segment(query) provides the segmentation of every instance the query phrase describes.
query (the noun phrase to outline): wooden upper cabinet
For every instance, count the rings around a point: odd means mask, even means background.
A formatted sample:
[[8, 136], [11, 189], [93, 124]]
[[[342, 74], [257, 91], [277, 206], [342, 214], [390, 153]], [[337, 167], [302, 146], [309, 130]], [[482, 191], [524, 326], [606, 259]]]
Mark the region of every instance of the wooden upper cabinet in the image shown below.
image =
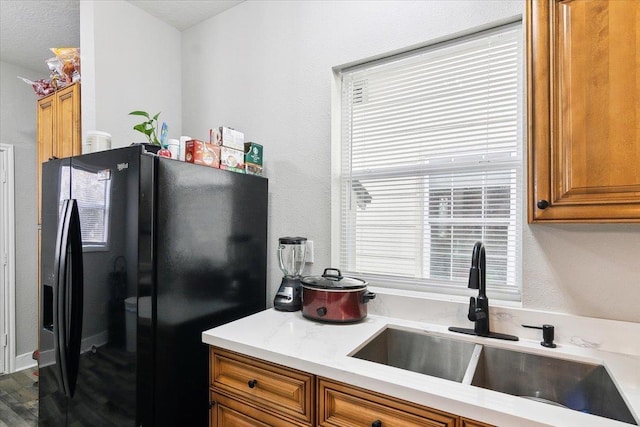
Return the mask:
[[55, 156], [59, 158], [64, 158], [81, 154], [81, 135], [80, 110], [81, 106], [80, 101], [80, 86], [76, 84], [61, 90], [57, 94], [57, 106], [58, 110], [57, 115], [58, 124], [57, 133], [57, 151]]
[[528, 222], [640, 222], [640, 0], [527, 0], [527, 51], [529, 188], [528, 205]]
[[37, 101], [37, 154], [38, 224], [41, 224], [41, 165], [52, 157], [63, 158], [81, 154], [81, 118], [80, 83], [75, 83]]
[[38, 101], [37, 106], [37, 171], [37, 194], [38, 216], [38, 224], [41, 224], [41, 175], [42, 163], [53, 156], [54, 148], [54, 144], [56, 140], [55, 131], [55, 96], [51, 95]]

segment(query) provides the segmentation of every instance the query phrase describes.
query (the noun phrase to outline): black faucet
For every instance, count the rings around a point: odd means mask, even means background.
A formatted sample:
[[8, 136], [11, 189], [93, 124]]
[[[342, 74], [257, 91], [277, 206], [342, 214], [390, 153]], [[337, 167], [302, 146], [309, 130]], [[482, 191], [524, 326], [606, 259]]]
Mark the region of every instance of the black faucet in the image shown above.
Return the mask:
[[470, 297], [470, 302], [468, 316], [469, 320], [475, 322], [474, 331], [476, 335], [483, 336], [487, 336], [490, 330], [489, 325], [489, 312], [488, 299], [486, 295], [486, 258], [484, 245], [478, 241], [473, 248], [471, 266], [469, 276], [468, 288], [473, 289], [479, 289], [477, 298]]
[[470, 297], [468, 319], [476, 324], [473, 329], [454, 327], [448, 327], [450, 331], [473, 335], [502, 339], [506, 340], [517, 341], [518, 337], [511, 335], [490, 332], [489, 311], [489, 301], [486, 295], [486, 259], [485, 248], [482, 242], [476, 242], [473, 248], [470, 272], [469, 277], [468, 288], [479, 290], [477, 298]]

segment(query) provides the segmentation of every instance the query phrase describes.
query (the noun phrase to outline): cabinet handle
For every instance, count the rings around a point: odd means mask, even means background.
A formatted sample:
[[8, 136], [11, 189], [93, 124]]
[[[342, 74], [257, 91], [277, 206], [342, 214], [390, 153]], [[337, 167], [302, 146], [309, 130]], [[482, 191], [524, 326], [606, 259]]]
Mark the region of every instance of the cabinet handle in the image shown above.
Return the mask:
[[209, 409], [210, 409], [214, 408], [212, 407], [215, 406], [216, 402], [214, 401], [210, 401], [208, 407], [209, 405]]
[[378, 420], [377, 420], [373, 422], [372, 421], [371, 427], [382, 427], [382, 421]]
[[549, 202], [546, 200], [540, 200], [537, 202], [537, 206], [538, 208], [543, 210], [549, 207]]
[[248, 384], [249, 388], [254, 388], [257, 384], [257, 380], [255, 379], [251, 379], [253, 380], [248, 381]]

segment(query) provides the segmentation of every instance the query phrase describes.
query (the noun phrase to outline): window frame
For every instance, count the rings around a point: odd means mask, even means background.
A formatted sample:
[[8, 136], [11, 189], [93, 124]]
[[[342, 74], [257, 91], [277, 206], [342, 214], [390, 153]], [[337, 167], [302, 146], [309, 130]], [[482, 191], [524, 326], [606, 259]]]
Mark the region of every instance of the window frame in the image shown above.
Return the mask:
[[[498, 300], [522, 303], [522, 265], [523, 215], [526, 199], [523, 195], [526, 190], [525, 174], [526, 168], [526, 149], [525, 66], [524, 61], [525, 49], [525, 30], [522, 15], [508, 21], [472, 30], [462, 35], [453, 36], [445, 40], [412, 47], [405, 50], [362, 60], [333, 68], [332, 93], [332, 115], [331, 186], [332, 201], [331, 208], [331, 259], [332, 265], [340, 266], [341, 243], [342, 187], [341, 189], [342, 150], [342, 73], [361, 69], [372, 65], [396, 60], [430, 48], [444, 46], [498, 31], [502, 28], [517, 27], [520, 33], [520, 48], [518, 56], [518, 88], [517, 101], [518, 105], [517, 148], [519, 159], [518, 182], [515, 189], [515, 220], [515, 267], [507, 270], [507, 281], [511, 287], [505, 291], [493, 288], [487, 291], [488, 295]], [[426, 284], [422, 278], [411, 278], [395, 276], [391, 279], [385, 275], [343, 270], [347, 274], [353, 274], [368, 281], [370, 285], [409, 291], [417, 291], [423, 294], [435, 294], [442, 297], [470, 294], [468, 289], [432, 278], [428, 279], [430, 283]], [[422, 256], [422, 263], [428, 263], [429, 259]], [[423, 203], [424, 208], [428, 209], [428, 203]]]

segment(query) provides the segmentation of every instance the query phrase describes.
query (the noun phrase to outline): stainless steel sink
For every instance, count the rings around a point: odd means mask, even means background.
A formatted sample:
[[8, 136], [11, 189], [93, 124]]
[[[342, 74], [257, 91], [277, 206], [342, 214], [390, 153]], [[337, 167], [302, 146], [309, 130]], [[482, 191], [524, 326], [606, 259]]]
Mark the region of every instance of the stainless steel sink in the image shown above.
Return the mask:
[[350, 356], [365, 360], [432, 376], [459, 382], [463, 379], [475, 346], [475, 343], [445, 338], [415, 331], [410, 331], [388, 327]]
[[470, 385], [567, 407], [571, 409], [612, 419], [636, 425], [638, 425], [609, 374], [603, 365], [578, 362], [509, 350], [484, 345]]
[[604, 365], [585, 363], [484, 345], [430, 334], [417, 330], [407, 330], [388, 326], [350, 355], [356, 358], [500, 392], [632, 424], [638, 424]]

